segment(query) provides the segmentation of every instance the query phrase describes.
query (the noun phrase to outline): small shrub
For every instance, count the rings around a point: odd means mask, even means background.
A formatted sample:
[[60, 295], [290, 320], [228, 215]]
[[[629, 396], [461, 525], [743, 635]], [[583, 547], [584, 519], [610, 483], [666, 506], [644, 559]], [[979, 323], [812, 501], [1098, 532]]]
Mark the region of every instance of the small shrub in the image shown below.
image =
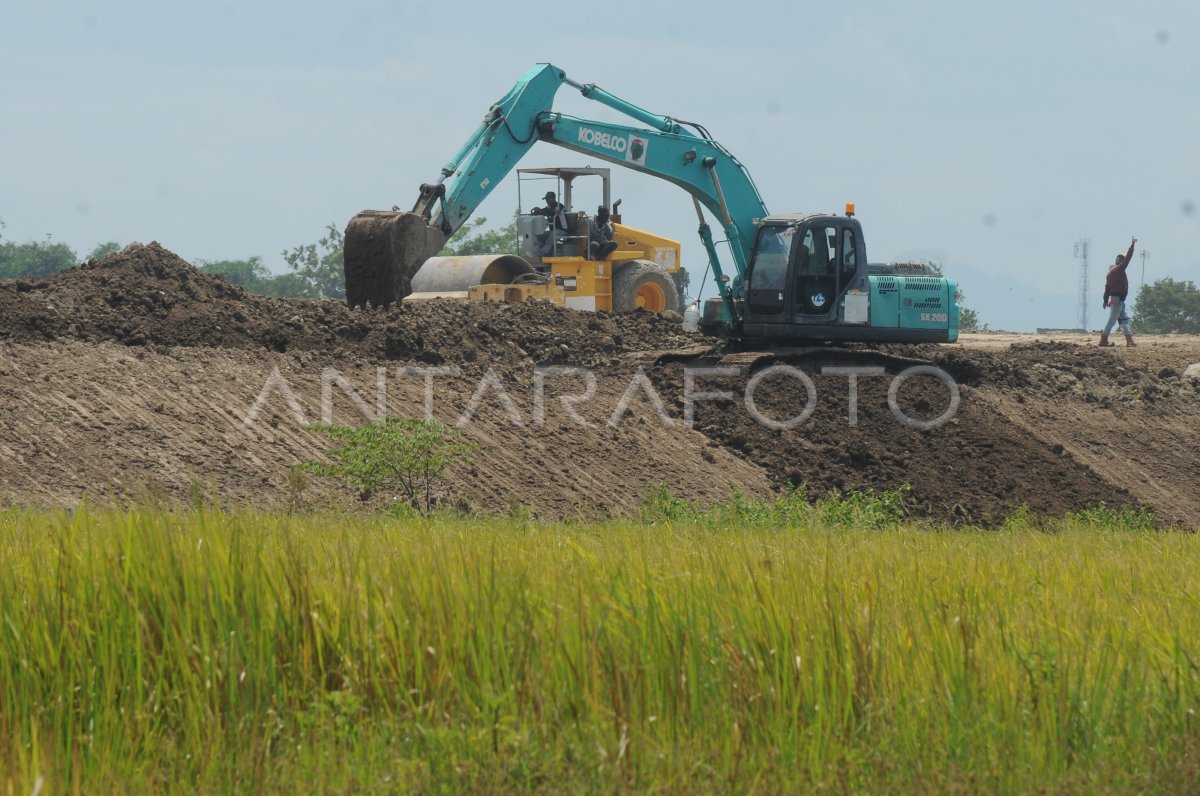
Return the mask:
[[827, 495], [817, 502], [816, 506], [824, 522], [829, 525], [848, 528], [882, 528], [898, 524], [904, 517], [903, 498], [912, 487], [903, 484], [899, 489], [876, 493], [872, 490]]
[[307, 476], [303, 465], [294, 465], [287, 470], [288, 505], [293, 509], [299, 509], [303, 502], [303, 495], [309, 485], [309, 480]]
[[345, 444], [327, 452], [333, 463], [310, 462], [299, 465], [302, 470], [319, 475], [338, 478], [367, 498], [377, 493], [393, 493], [418, 512], [428, 514], [434, 508], [436, 491], [445, 487], [447, 470], [458, 462], [470, 460], [469, 454], [478, 447], [461, 441], [461, 434], [435, 420], [419, 420], [384, 416], [372, 423], [356, 428], [338, 425], [316, 424], [309, 428]]
[[536, 512], [533, 507], [528, 504], [514, 500], [510, 500], [507, 505], [505, 516], [512, 522], [521, 526], [528, 526], [534, 524], [537, 519]]
[[1005, 518], [1001, 526], [1001, 530], [1010, 532], [1015, 531], [1022, 531], [1032, 529], [1038, 527], [1036, 518], [1031, 515], [1028, 505], [1022, 502]]
[[662, 482], [643, 498], [640, 511], [643, 521], [648, 523], [669, 522], [675, 523], [688, 522], [696, 522], [699, 518], [699, 513], [696, 507], [687, 501], [674, 495], [666, 483]]
[[1096, 506], [1066, 515], [1069, 520], [1093, 530], [1139, 531], [1155, 530], [1159, 526], [1158, 519], [1151, 510], [1145, 508], [1135, 509], [1127, 504], [1115, 509], [1102, 502]]
[[811, 504], [804, 485], [789, 489], [772, 501], [749, 496], [733, 485], [729, 497], [707, 508], [703, 508], [673, 494], [665, 483], [660, 485], [643, 499], [640, 515], [643, 521], [649, 523], [667, 522], [694, 525], [715, 529], [731, 527], [765, 529], [778, 529], [804, 527], [820, 524], [842, 528], [881, 528], [896, 525], [903, 520], [903, 497], [911, 488], [905, 485], [896, 490], [877, 493], [871, 491], [842, 494], [832, 493]]
[[207, 509], [218, 509], [220, 505], [219, 490], [215, 478], [210, 478], [206, 481], [196, 476], [192, 476], [189, 483], [188, 492], [188, 502], [194, 511], [201, 512]]

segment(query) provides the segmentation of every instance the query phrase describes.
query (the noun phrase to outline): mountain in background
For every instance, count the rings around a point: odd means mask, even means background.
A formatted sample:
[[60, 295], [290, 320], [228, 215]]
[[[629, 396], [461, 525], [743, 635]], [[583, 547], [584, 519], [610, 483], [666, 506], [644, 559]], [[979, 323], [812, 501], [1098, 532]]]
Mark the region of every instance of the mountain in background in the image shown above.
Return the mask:
[[[994, 330], [1032, 332], [1039, 328], [1076, 328], [1078, 324], [1077, 298], [1073, 295], [1045, 292], [1033, 285], [1004, 275], [998, 275], [967, 265], [960, 264], [946, 269], [946, 276], [957, 281], [965, 296], [964, 306], [977, 310], [980, 324]], [[1099, 298], [1097, 298], [1095, 312], [1089, 311], [1089, 325], [1094, 325], [1100, 313]]]

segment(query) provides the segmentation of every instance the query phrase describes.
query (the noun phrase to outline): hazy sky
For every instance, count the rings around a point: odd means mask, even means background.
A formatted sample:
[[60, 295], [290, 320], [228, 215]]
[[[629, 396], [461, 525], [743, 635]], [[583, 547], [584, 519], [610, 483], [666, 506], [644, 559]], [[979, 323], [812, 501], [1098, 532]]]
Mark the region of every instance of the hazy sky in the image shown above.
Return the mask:
[[[1092, 239], [1093, 326], [1098, 316], [1103, 271], [1136, 234], [1150, 253], [1146, 277], [1200, 278], [1200, 9], [1195, 0], [967, 3], [962, 2], [534, 4], [463, 2], [249, 2], [218, 4], [27, 2], [4, 0], [0, 36], [0, 214], [6, 239], [65, 241], [83, 256], [100, 242], [158, 241], [190, 261], [261, 256], [273, 270], [283, 270], [282, 249], [316, 239], [329, 222], [342, 226], [358, 209], [412, 205], [420, 182], [431, 181], [496, 99], [534, 62], [547, 61], [653, 111], [701, 122], [748, 167], [771, 211], [838, 210], [855, 201], [873, 262], [922, 257], [942, 261], [992, 327], [1074, 326], [1079, 268], [1072, 251], [1078, 238]], [[680, 188], [618, 168], [613, 177], [627, 223], [680, 239], [697, 280], [704, 267], [691, 200]], [[478, 212], [497, 222], [507, 218], [518, 201], [515, 175], [507, 178]], [[622, 119], [564, 86], [556, 108], [585, 118]], [[521, 166], [575, 165], [588, 160], [550, 145], [537, 144]]]

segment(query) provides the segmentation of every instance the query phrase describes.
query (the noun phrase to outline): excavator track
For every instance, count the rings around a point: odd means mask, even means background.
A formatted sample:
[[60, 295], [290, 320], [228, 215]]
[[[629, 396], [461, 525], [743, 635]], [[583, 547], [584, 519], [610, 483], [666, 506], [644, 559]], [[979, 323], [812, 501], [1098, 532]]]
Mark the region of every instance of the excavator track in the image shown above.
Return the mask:
[[824, 367], [882, 367], [887, 373], [897, 373], [911, 366], [932, 364], [931, 360], [916, 356], [900, 355], [876, 348], [840, 345], [790, 347], [765, 350], [747, 347], [735, 341], [722, 341], [712, 346], [700, 345], [669, 351], [644, 352], [630, 356], [625, 362], [635, 367], [652, 367], [674, 364], [697, 367], [738, 367], [746, 374], [777, 364], [816, 369]]

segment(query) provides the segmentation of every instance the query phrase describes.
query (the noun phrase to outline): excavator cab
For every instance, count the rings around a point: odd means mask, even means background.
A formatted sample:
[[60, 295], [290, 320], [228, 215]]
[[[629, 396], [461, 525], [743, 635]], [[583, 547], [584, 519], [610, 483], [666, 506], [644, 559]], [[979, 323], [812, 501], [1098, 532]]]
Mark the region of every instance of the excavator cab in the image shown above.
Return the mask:
[[789, 340], [947, 342], [957, 338], [957, 306], [954, 300], [955, 283], [935, 275], [869, 267], [860, 223], [849, 211], [845, 217], [822, 214], [797, 214], [767, 217], [760, 222], [740, 298], [742, 336], [754, 340]]
[[[858, 263], [862, 262], [858, 222], [851, 218], [799, 216], [768, 217], [760, 226], [747, 275], [745, 293], [745, 322], [764, 325], [841, 323], [847, 321], [846, 294], [853, 290], [862, 290], [866, 285], [864, 275], [859, 273]], [[850, 320], [854, 320], [854, 301], [850, 302]]]

